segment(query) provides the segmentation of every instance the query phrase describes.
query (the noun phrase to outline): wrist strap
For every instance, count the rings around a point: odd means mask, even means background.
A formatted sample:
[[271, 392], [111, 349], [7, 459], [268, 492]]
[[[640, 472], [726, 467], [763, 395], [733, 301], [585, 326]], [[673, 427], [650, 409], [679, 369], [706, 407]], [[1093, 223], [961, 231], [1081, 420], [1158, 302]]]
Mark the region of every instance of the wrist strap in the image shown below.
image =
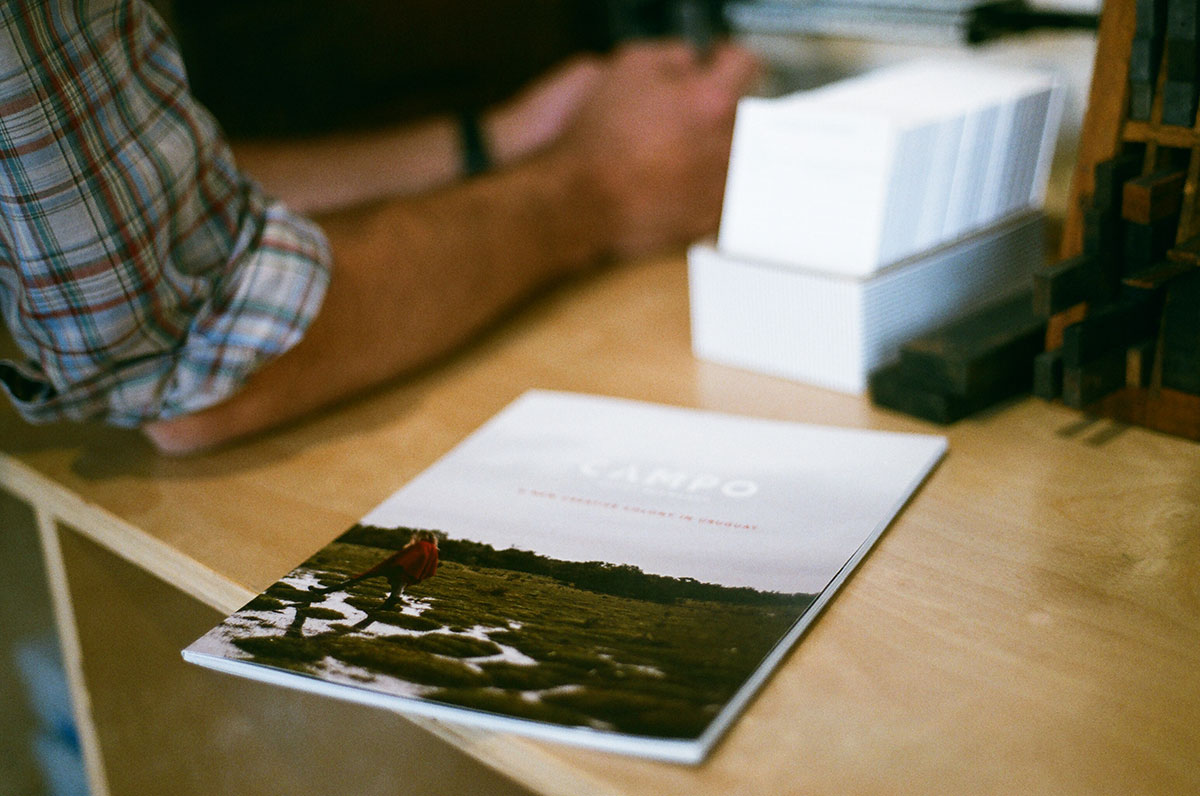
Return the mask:
[[489, 170], [491, 163], [478, 118], [474, 112], [464, 111], [459, 114], [458, 120], [462, 147], [463, 169], [466, 176], [471, 177], [481, 174]]

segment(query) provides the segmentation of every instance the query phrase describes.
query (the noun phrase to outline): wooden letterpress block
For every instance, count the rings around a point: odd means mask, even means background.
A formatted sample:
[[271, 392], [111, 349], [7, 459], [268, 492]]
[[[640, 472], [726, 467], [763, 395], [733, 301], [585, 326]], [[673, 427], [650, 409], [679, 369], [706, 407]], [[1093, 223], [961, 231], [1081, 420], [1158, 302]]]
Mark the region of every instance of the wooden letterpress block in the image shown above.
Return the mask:
[[1167, 0], [1167, 22], [1166, 35], [1168, 39], [1182, 39], [1196, 41], [1198, 32], [1197, 26], [1198, 18], [1196, 0]]
[[1164, 39], [1160, 36], [1156, 37], [1144, 37], [1139, 34], [1132, 40], [1128, 74], [1129, 88], [1129, 115], [1132, 119], [1145, 121], [1150, 119], [1155, 88], [1162, 59]]
[[1067, 365], [1064, 361], [1063, 376], [1062, 399], [1066, 405], [1075, 408], [1082, 408], [1102, 398], [1124, 386], [1126, 374], [1126, 352], [1122, 346], [1105, 352], [1101, 357], [1080, 365]]
[[1135, 8], [1135, 36], [1142, 38], [1165, 38], [1166, 31], [1167, 0], [1137, 0]]
[[1090, 257], [1102, 255], [1107, 251], [1120, 251], [1121, 243], [1122, 220], [1114, 207], [1089, 207], [1084, 212], [1084, 225], [1083, 236], [1084, 254]]
[[1196, 83], [1198, 76], [1197, 48], [1195, 40], [1173, 39], [1167, 43], [1167, 80], [1183, 83]]
[[1157, 39], [1136, 37], [1132, 40], [1129, 67], [1129, 80], [1135, 82], [1144, 82], [1152, 84], [1157, 80], [1159, 69], [1162, 62], [1164, 39]]
[[1163, 86], [1163, 102], [1162, 121], [1164, 125], [1187, 127], [1193, 126], [1196, 117], [1197, 97], [1197, 84], [1177, 81], [1167, 80]]
[[1195, 123], [1197, 104], [1197, 7], [1195, 0], [1168, 0], [1167, 19], [1167, 74], [1163, 89], [1163, 111], [1162, 120], [1164, 124], [1191, 127]]
[[1129, 80], [1129, 103], [1128, 114], [1129, 118], [1138, 121], [1150, 121], [1153, 106], [1155, 83], [1147, 81], [1139, 81]]
[[1150, 298], [1137, 299], [1126, 299], [1089, 312], [1083, 320], [1067, 327], [1063, 332], [1062, 355], [1065, 369], [1077, 368], [1106, 356], [1115, 349], [1122, 350], [1136, 342], [1153, 336], [1157, 331], [1160, 308], [1160, 303]]
[[1143, 162], [1143, 155], [1137, 152], [1129, 151], [1107, 160], [1098, 162], [1093, 170], [1094, 184], [1092, 207], [1101, 211], [1115, 207], [1119, 208], [1122, 195], [1124, 182], [1137, 176], [1141, 173]]
[[1167, 45], [1167, 73], [1163, 88], [1163, 100], [1162, 123], [1169, 125], [1192, 127], [1195, 121], [1197, 106], [1198, 74], [1200, 74], [1200, 65], [1197, 61], [1197, 49], [1195, 40], [1179, 39], [1169, 39]]
[[1147, 224], [1177, 215], [1180, 211], [1186, 174], [1184, 170], [1164, 169], [1126, 181], [1123, 186], [1121, 210], [1123, 219], [1136, 223]]
[[1178, 225], [1178, 213], [1146, 224], [1126, 221], [1123, 230], [1124, 243], [1122, 251], [1123, 255], [1122, 274], [1127, 275], [1157, 264], [1173, 246]]
[[1031, 384], [1031, 363], [1044, 346], [1046, 319], [1033, 312], [1031, 293], [1026, 291], [978, 310], [935, 331], [902, 345], [900, 362], [907, 378], [933, 392], [943, 392], [979, 400], [995, 401], [1029, 389]]
[[1137, 0], [1135, 17], [1136, 25], [1132, 42], [1128, 71], [1129, 91], [1129, 117], [1138, 120], [1150, 120], [1154, 94], [1161, 63], [1166, 33], [1167, 0]]
[[1094, 258], [1084, 255], [1080, 255], [1036, 271], [1033, 276], [1032, 306], [1035, 314], [1043, 318], [1047, 318], [1090, 298], [1092, 290], [1091, 284], [1097, 275]]
[[1162, 385], [1169, 388], [1200, 395], [1200, 270], [1192, 270], [1168, 284], [1162, 319], [1163, 362]]
[[1033, 375], [1033, 394], [1046, 400], [1052, 400], [1061, 396], [1063, 383], [1063, 366], [1061, 350], [1057, 349], [1049, 351], [1045, 351], [1037, 355], [1034, 360]]
[[1123, 221], [1116, 212], [1116, 207], [1102, 208], [1092, 207], [1083, 212], [1083, 253], [1092, 263], [1089, 285], [1089, 300], [1104, 303], [1116, 293], [1123, 268]]
[[929, 389], [906, 378], [903, 367], [899, 363], [879, 369], [872, 373], [868, 380], [870, 397], [875, 404], [902, 412], [922, 419], [941, 424], [950, 424], [988, 406], [991, 402], [984, 399], [961, 396]]

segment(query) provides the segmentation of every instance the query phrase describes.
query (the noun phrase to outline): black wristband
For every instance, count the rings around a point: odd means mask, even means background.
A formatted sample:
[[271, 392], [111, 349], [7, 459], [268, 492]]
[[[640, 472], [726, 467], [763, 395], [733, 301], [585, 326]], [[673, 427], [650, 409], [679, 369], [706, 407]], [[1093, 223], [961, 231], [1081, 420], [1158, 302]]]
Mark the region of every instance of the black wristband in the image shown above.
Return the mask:
[[491, 163], [478, 118], [473, 112], [465, 111], [459, 114], [459, 128], [462, 146], [463, 164], [463, 169], [466, 176], [471, 177], [484, 173], [490, 168]]

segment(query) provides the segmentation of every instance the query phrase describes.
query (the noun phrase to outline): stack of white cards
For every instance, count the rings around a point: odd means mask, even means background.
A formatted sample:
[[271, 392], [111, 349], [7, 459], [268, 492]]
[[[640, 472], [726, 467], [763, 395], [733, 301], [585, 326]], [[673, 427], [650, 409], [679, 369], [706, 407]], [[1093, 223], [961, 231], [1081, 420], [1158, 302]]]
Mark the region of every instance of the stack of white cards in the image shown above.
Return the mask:
[[694, 350], [700, 357], [853, 392], [863, 392], [869, 372], [893, 357], [906, 340], [987, 302], [1027, 286], [1030, 273], [1043, 257], [1040, 214], [1061, 113], [1061, 89], [1052, 76], [1040, 72], [961, 61], [921, 62], [894, 67], [815, 90], [776, 99], [746, 98], [739, 105], [717, 246], [699, 244], [689, 252]]

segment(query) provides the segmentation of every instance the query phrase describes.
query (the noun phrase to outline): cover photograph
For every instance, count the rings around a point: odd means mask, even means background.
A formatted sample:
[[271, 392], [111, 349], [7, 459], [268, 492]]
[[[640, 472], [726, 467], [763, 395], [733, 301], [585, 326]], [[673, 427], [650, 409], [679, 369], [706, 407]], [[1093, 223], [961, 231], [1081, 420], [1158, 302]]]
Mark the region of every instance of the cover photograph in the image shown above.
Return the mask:
[[520, 397], [353, 526], [182, 652], [186, 660], [224, 672], [404, 712], [573, 744], [683, 763], [700, 762], [944, 454], [947, 441], [939, 436], [822, 427], [569, 393], [531, 391]]

